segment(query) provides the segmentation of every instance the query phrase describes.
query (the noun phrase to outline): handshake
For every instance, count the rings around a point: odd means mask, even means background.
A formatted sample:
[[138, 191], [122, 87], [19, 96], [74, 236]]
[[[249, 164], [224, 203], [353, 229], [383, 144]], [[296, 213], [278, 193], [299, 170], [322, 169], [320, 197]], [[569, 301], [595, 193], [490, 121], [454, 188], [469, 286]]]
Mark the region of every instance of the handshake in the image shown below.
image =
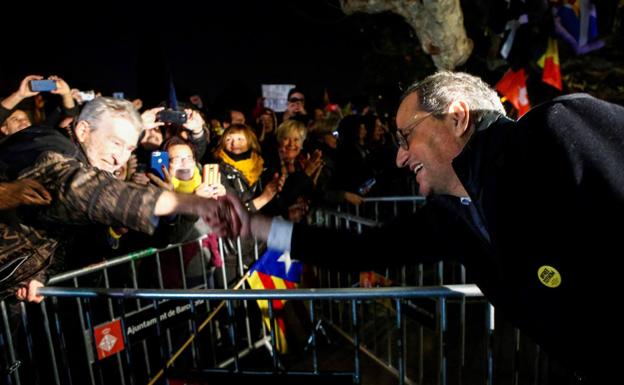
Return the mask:
[[211, 228], [214, 233], [220, 237], [235, 238], [238, 236], [246, 237], [251, 235], [251, 219], [249, 214], [238, 198], [233, 195], [228, 194], [215, 200], [211, 199], [206, 202], [208, 204], [207, 211], [202, 214], [203, 219]]

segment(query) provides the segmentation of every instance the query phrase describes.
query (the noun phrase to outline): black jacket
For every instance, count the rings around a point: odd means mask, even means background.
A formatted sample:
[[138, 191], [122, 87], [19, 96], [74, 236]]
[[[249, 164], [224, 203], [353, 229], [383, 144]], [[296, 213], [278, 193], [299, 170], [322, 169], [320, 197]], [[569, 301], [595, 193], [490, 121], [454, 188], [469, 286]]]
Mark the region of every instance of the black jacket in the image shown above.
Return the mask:
[[[487, 127], [479, 127], [463, 151], [453, 162], [453, 167], [469, 194], [479, 215], [475, 217], [456, 197], [432, 196], [426, 206], [413, 217], [369, 232], [363, 236], [332, 233], [325, 230], [295, 225], [291, 253], [295, 258], [354, 269], [440, 260], [455, 260], [464, 263], [472, 278], [496, 308], [552, 355], [595, 376], [606, 376], [615, 372], [617, 355], [610, 355], [609, 351], [617, 351], [623, 328], [615, 323], [619, 296], [616, 284], [620, 279], [622, 260], [621, 238], [624, 213], [624, 108], [584, 95], [569, 95], [536, 107], [516, 122], [501, 117]], [[559, 273], [560, 283], [556, 288], [545, 285], [552, 276], [553, 268]]]

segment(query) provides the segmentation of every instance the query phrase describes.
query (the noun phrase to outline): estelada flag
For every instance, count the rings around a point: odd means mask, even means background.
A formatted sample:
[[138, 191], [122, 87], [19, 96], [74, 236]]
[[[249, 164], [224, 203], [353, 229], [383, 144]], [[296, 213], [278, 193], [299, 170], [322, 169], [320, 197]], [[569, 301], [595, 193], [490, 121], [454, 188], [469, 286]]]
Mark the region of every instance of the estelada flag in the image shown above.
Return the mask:
[[[291, 259], [289, 251], [284, 252], [268, 249], [251, 268], [249, 276], [247, 280], [252, 289], [295, 289], [301, 280], [302, 268], [302, 263], [296, 260]], [[282, 353], [287, 352], [287, 346], [285, 325], [282, 313], [286, 300], [272, 300], [274, 320], [277, 326], [275, 329], [276, 343], [277, 350]], [[272, 323], [268, 311], [269, 306], [267, 300], [258, 300], [258, 305], [262, 312], [264, 321], [267, 328], [272, 329]]]
[[562, 83], [560, 69], [558, 49], [557, 40], [549, 37], [546, 51], [538, 61], [538, 65], [543, 69], [542, 81], [562, 91]]
[[594, 50], [601, 48], [605, 45], [605, 41], [599, 38], [599, 27], [595, 4], [588, 0], [566, 0], [562, 5], [555, 7], [556, 12], [555, 23], [555, 31], [563, 40], [570, 44], [577, 54], [585, 54]]
[[526, 77], [524, 69], [514, 71], [510, 68], [499, 81], [495, 86], [496, 90], [509, 100], [512, 105], [518, 110], [518, 115], [519, 117], [525, 114], [530, 109], [530, 105], [526, 85]]
[[98, 326], [94, 328], [95, 343], [97, 348], [98, 358], [100, 360], [123, 350], [124, 350], [125, 346], [121, 327], [121, 323], [119, 319]]

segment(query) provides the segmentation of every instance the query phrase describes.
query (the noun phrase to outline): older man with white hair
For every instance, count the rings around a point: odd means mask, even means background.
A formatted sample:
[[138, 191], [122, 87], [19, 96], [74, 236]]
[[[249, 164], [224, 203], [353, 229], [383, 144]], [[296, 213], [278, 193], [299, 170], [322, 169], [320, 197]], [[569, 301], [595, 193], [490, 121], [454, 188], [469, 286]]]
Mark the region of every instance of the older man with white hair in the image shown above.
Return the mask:
[[[17, 225], [24, 224], [34, 227], [52, 247], [64, 236], [65, 225], [83, 225], [97, 223], [113, 226], [123, 226], [139, 231], [149, 233], [153, 232], [158, 222], [158, 217], [177, 213], [199, 215], [210, 225], [218, 215], [226, 215], [213, 200], [190, 194], [180, 194], [160, 189], [153, 186], [143, 186], [118, 180], [112, 174], [125, 165], [136, 146], [143, 126], [141, 118], [131, 103], [127, 101], [103, 97], [98, 97], [85, 105], [76, 122], [74, 129], [75, 144], [56, 131], [44, 126], [32, 126], [7, 137], [0, 145], [0, 164], [4, 165], [4, 173], [9, 180], [30, 178], [37, 181], [48, 190], [52, 198], [50, 204], [27, 210], [19, 209], [11, 221]], [[18, 293], [21, 299], [40, 301], [32, 289], [42, 283], [30, 281], [23, 276], [34, 276], [38, 270], [19, 275], [24, 289]], [[227, 228], [216, 226], [216, 231]], [[22, 253], [28, 254], [28, 247]], [[35, 255], [37, 250], [29, 250]], [[1, 222], [8, 223], [3, 217]]]

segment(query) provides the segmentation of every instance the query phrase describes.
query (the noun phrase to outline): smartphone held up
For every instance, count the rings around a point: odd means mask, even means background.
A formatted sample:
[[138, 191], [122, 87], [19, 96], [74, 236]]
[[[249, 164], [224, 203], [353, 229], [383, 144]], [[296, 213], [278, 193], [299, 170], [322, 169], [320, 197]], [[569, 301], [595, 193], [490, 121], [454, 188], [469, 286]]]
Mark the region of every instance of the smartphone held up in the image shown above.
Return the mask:
[[209, 185], [213, 185], [220, 184], [219, 164], [215, 163], [205, 164], [203, 167], [203, 182]]
[[163, 171], [163, 167], [168, 169], [169, 165], [169, 153], [162, 151], [155, 151], [151, 153], [150, 168], [150, 172], [158, 176], [163, 180], [165, 180], [165, 176]]
[[159, 111], [156, 116], [157, 120], [161, 122], [179, 125], [186, 123], [188, 117], [185, 111], [179, 111], [171, 109], [164, 109], [166, 110]]
[[57, 85], [55, 80], [47, 79], [43, 79], [41, 80], [31, 80], [29, 84], [30, 90], [34, 92], [48, 92], [53, 91], [57, 89]]

